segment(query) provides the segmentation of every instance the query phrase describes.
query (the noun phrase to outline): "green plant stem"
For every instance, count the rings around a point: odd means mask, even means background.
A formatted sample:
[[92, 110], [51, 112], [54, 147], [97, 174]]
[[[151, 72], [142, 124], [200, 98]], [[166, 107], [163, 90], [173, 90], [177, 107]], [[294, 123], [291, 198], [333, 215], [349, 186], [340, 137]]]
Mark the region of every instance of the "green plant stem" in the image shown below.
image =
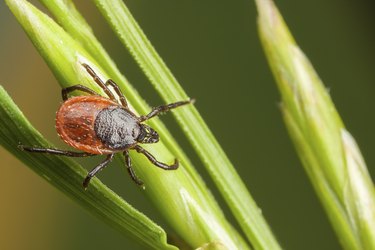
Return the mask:
[[[260, 211], [244, 184], [226, 155], [196, 109], [192, 107], [188, 109], [180, 110], [173, 112], [181, 126], [208, 170], [211, 176], [247, 237], [252, 243], [256, 249], [280, 249], [278, 244]], [[110, 24], [122, 42], [127, 47], [162, 98], [167, 102], [171, 102], [188, 98], [186, 94], [146, 37], [122, 1], [94, 0], [99, 9]]]
[[309, 61], [295, 42], [277, 8], [271, 0], [256, 0], [259, 15], [258, 24], [260, 37], [270, 66], [275, 78], [282, 97], [282, 111], [287, 128], [307, 173], [338, 237], [342, 245], [346, 249], [358, 250], [363, 249], [370, 250], [375, 249], [375, 190], [363, 159], [355, 141], [345, 127], [325, 87]]

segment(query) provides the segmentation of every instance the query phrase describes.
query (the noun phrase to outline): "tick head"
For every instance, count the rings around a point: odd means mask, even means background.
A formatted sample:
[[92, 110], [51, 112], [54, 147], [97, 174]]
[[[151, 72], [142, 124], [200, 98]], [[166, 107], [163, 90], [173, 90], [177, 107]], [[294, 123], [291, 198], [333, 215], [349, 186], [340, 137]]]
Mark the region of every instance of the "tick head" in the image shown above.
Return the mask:
[[154, 129], [147, 125], [143, 124], [141, 124], [140, 131], [140, 133], [137, 139], [138, 142], [141, 143], [155, 143], [159, 141], [159, 136], [157, 132]]

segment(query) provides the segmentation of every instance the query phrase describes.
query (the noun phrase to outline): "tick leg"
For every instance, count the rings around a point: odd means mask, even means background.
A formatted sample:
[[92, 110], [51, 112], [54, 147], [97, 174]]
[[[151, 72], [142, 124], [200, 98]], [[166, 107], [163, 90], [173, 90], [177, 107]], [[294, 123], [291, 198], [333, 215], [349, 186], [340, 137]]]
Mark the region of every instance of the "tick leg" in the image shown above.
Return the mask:
[[150, 113], [139, 117], [140, 122], [142, 122], [154, 117], [158, 115], [163, 112], [166, 112], [170, 110], [178, 107], [184, 105], [192, 103], [196, 100], [193, 99], [192, 99], [185, 101], [181, 101], [165, 105], [157, 106], [159, 107], [154, 107]]
[[93, 154], [85, 152], [78, 152], [61, 150], [57, 149], [47, 148], [42, 148], [28, 147], [21, 145], [17, 146], [22, 150], [35, 153], [44, 153], [58, 155], [66, 156], [71, 157], [84, 157], [93, 156], [96, 154]]
[[107, 79], [106, 85], [109, 85], [113, 87], [116, 93], [120, 99], [121, 104], [126, 108], [128, 108], [128, 105], [125, 97], [118, 86], [113, 80], [109, 79], [108, 81]]
[[83, 85], [80, 84], [72, 86], [62, 89], [62, 98], [64, 101], [68, 99], [68, 94], [73, 91], [78, 90], [88, 93], [92, 95], [98, 95], [98, 93], [97, 93], [91, 89]]
[[107, 164], [111, 162], [113, 158], [114, 154], [109, 154], [103, 162], [102, 162], [90, 171], [83, 182], [83, 186], [86, 190], [88, 186], [91, 179], [99, 172], [107, 166]]
[[151, 162], [156, 166], [165, 170], [174, 170], [178, 168], [179, 164], [178, 160], [176, 158], [175, 161], [172, 165], [168, 165], [164, 163], [157, 161], [154, 156], [143, 148], [138, 145], [137, 145], [133, 148], [139, 153], [141, 153], [145, 155], [150, 161]]
[[124, 151], [125, 163], [128, 172], [133, 181], [138, 185], [141, 186], [143, 185], [143, 183], [136, 175], [132, 167], [131, 159], [129, 155], [129, 153], [126, 149], [126, 151]]
[[82, 65], [84, 66], [87, 71], [92, 77], [96, 83], [100, 86], [111, 100], [116, 101], [117, 101], [115, 97], [108, 87], [106, 85], [99, 77], [92, 68], [88, 65], [84, 63]]

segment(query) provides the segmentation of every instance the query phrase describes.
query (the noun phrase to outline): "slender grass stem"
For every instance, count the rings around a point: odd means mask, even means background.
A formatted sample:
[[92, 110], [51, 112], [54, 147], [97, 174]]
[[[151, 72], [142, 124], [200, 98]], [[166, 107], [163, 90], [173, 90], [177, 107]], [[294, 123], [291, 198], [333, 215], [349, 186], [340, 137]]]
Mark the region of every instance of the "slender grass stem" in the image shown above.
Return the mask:
[[257, 0], [256, 2], [259, 14], [258, 23], [260, 37], [269, 63], [282, 97], [282, 103], [281, 107], [288, 130], [307, 173], [338, 237], [344, 249], [375, 249], [375, 193], [374, 186], [355, 141], [345, 127], [325, 87], [309, 61], [295, 42], [278, 10], [271, 0]]

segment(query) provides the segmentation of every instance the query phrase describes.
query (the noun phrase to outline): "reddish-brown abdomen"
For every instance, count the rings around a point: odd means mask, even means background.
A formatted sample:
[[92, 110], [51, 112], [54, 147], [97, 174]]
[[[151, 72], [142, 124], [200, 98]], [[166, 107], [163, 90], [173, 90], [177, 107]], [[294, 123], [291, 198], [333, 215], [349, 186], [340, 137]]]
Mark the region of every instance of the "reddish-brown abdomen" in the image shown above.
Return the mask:
[[94, 128], [95, 119], [100, 111], [111, 106], [119, 106], [118, 104], [106, 98], [98, 96], [79, 96], [70, 98], [62, 104], [56, 115], [56, 131], [64, 142], [75, 148], [89, 153], [98, 154], [108, 154], [113, 153], [113, 150], [107, 148], [97, 137]]

